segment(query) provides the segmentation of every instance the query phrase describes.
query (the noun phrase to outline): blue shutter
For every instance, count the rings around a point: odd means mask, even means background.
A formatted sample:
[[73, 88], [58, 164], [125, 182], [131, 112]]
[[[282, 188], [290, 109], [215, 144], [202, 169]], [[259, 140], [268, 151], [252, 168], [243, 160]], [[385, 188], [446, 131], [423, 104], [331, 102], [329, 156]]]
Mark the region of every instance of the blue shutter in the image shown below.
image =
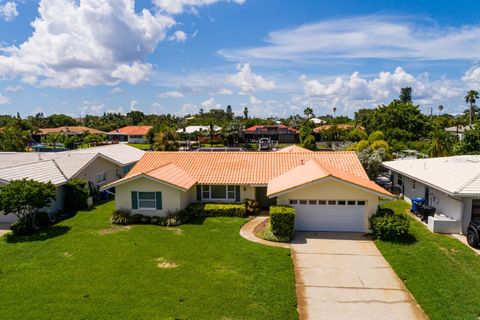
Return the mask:
[[162, 208], [162, 194], [163, 193], [159, 192], [154, 193], [156, 194], [156, 208], [157, 210], [161, 210]]
[[138, 209], [138, 193], [136, 191], [132, 191], [131, 194], [131, 203], [132, 209]]
[[202, 196], [201, 185], [197, 185], [196, 188], [196, 190], [197, 202], [201, 202], [202, 198]]
[[235, 200], [236, 202], [240, 202], [241, 201], [240, 198], [240, 186], [235, 186]]

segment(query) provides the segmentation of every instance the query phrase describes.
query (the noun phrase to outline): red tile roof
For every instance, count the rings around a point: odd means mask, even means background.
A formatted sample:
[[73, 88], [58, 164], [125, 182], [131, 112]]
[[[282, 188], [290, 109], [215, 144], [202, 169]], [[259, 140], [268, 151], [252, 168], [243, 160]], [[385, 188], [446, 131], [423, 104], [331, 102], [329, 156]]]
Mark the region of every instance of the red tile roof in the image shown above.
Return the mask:
[[153, 126], [127, 126], [125, 127], [110, 131], [109, 134], [116, 134], [121, 133], [119, 134], [134, 135], [145, 135], [147, 134], [149, 130], [153, 128]]
[[106, 132], [91, 128], [90, 128], [83, 126], [62, 126], [64, 127], [52, 128], [41, 128], [39, 129], [40, 133], [38, 134], [45, 135], [51, 133], [56, 133], [77, 134], [106, 134]]

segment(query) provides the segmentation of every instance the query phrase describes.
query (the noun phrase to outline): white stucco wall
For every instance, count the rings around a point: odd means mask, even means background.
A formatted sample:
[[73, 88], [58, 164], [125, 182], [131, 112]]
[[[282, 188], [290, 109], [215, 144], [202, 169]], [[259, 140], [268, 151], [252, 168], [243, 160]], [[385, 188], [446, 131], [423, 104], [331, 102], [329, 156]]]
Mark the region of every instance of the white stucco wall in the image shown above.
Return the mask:
[[93, 183], [96, 184], [96, 175], [102, 172], [106, 172], [106, 182], [100, 184], [100, 186], [106, 184], [113, 182], [119, 179], [123, 171], [121, 167], [112, 162], [102, 158], [97, 158], [92, 162], [85, 168], [76, 174], [73, 178], [79, 178], [84, 179]]
[[137, 144], [142, 144], [146, 143], [146, 140], [147, 142], [146, 136], [142, 136], [141, 138], [137, 138], [130, 136], [128, 136], [128, 143]]
[[285, 194], [278, 196], [278, 203], [284, 205], [289, 205], [289, 199], [307, 200], [311, 199], [320, 200], [362, 200], [367, 201], [366, 205], [365, 224], [367, 230], [369, 229], [368, 218], [372, 215], [376, 213], [378, 206], [378, 196], [362, 189], [350, 186], [344, 183], [332, 180], [327, 180], [307, 187], [301, 188]]

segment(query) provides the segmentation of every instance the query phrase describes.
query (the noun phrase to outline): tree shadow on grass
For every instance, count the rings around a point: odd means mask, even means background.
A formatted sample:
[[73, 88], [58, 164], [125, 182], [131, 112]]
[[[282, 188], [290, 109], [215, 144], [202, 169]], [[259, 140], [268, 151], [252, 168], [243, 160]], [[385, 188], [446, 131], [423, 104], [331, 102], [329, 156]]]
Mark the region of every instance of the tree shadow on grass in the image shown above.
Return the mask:
[[402, 245], [406, 245], [406, 246], [415, 244], [417, 241], [416, 237], [415, 236], [411, 234], [408, 234], [403, 237], [399, 239], [393, 240], [383, 240], [381, 241], [385, 242]]
[[190, 221], [183, 223], [185, 225], [191, 224], [192, 225], [203, 225], [203, 224], [206, 219], [206, 217], [201, 216], [203, 217], [198, 217], [190, 220]]
[[24, 236], [15, 235], [11, 233], [5, 235], [5, 241], [8, 243], [18, 243], [27, 242], [42, 241], [57, 237], [65, 234], [70, 231], [71, 227], [67, 226], [63, 226], [55, 225], [39, 231], [38, 233], [32, 235]]

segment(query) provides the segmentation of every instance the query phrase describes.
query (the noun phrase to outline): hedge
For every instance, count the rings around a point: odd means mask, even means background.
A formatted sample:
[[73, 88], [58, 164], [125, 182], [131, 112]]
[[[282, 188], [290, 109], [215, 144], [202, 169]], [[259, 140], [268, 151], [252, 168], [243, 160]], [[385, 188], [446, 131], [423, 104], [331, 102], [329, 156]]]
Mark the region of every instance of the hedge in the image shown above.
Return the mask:
[[289, 206], [276, 205], [270, 207], [270, 222], [271, 230], [274, 235], [278, 237], [287, 238], [291, 238], [293, 234], [294, 228], [295, 214], [295, 210], [293, 207]]
[[409, 234], [409, 221], [407, 217], [403, 214], [396, 213], [390, 209], [378, 209], [377, 213], [369, 218], [370, 228], [374, 237], [378, 239], [385, 240], [401, 240], [406, 238]]

